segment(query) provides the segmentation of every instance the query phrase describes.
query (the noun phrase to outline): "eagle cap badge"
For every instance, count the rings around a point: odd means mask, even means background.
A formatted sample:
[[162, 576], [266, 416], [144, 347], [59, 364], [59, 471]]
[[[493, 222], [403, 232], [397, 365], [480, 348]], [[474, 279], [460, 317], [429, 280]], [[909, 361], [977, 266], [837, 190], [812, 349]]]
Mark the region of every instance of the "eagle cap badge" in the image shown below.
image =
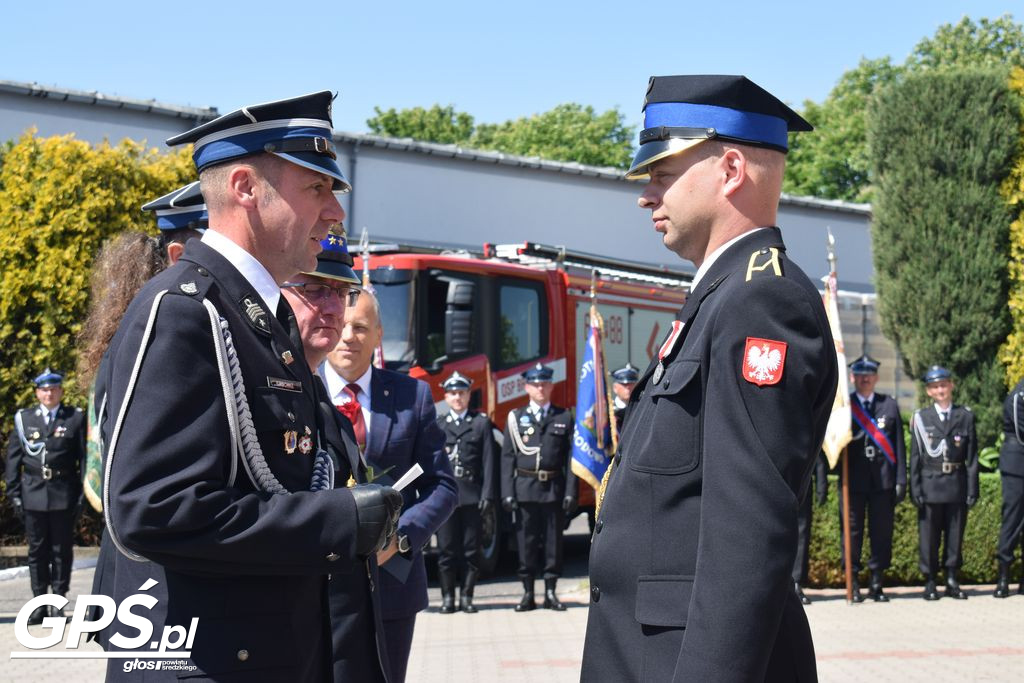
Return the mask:
[[786, 342], [759, 338], [747, 337], [742, 362], [741, 372], [745, 380], [759, 386], [773, 385], [778, 383], [783, 375], [787, 346]]

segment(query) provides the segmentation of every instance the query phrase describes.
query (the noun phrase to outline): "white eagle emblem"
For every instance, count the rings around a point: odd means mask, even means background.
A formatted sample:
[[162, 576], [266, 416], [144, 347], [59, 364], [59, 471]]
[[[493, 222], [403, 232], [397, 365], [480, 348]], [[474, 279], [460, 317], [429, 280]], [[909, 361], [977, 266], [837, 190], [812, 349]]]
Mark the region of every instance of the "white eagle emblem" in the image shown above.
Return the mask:
[[771, 348], [767, 343], [759, 346], [751, 346], [748, 350], [746, 360], [749, 377], [759, 382], [775, 382], [775, 372], [780, 368], [782, 361], [782, 353], [777, 349]]

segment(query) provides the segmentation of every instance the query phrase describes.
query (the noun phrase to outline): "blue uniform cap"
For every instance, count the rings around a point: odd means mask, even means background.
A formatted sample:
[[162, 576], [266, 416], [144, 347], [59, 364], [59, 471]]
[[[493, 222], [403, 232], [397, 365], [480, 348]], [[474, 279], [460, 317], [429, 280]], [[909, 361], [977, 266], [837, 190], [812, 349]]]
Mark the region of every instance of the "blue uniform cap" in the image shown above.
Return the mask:
[[210, 166], [256, 154], [268, 153], [334, 178], [334, 191], [347, 193], [351, 188], [338, 165], [333, 139], [331, 108], [333, 96], [329, 90], [294, 98], [244, 107], [186, 132], [169, 138], [165, 143], [171, 146], [194, 142], [193, 160], [199, 172]]
[[441, 385], [442, 388], [446, 391], [468, 390], [472, 384], [472, 380], [456, 371], [454, 371], [449, 377], [445, 379]]
[[57, 372], [52, 371], [48, 366], [43, 373], [36, 377], [33, 381], [36, 387], [40, 388], [52, 386], [61, 385], [63, 380], [63, 375]]
[[952, 379], [951, 372], [946, 368], [936, 365], [932, 365], [925, 373], [923, 377], [923, 383], [928, 384], [942, 380], [948, 380]]
[[727, 75], [681, 75], [650, 78], [644, 106], [644, 127], [640, 134], [640, 147], [626, 175], [626, 179], [645, 179], [649, 175], [648, 166], [656, 161], [683, 151], [705, 140], [714, 139], [774, 149], [784, 153], [788, 151], [788, 132], [814, 130], [809, 123], [770, 93], [743, 76]]
[[316, 270], [305, 274], [348, 283], [357, 286], [361, 284], [361, 280], [355, 273], [352, 266], [354, 262], [347, 248], [347, 240], [343, 232], [330, 232], [326, 238], [320, 242], [322, 250], [317, 257], [317, 265]]
[[553, 380], [554, 371], [551, 367], [545, 366], [541, 363], [537, 363], [534, 367], [522, 372], [521, 375], [527, 382], [549, 382]]
[[192, 229], [202, 233], [208, 228], [209, 221], [205, 202], [200, 190], [200, 181], [195, 181], [142, 206], [142, 210], [154, 212], [157, 220], [157, 227], [163, 231], [183, 229]]
[[881, 363], [864, 354], [849, 365], [851, 372], [855, 375], [865, 375], [876, 374]]
[[612, 377], [615, 382], [623, 384], [636, 383], [639, 379], [639, 372], [637, 368], [628, 363], [627, 365], [621, 368], [616, 370], [612, 373]]

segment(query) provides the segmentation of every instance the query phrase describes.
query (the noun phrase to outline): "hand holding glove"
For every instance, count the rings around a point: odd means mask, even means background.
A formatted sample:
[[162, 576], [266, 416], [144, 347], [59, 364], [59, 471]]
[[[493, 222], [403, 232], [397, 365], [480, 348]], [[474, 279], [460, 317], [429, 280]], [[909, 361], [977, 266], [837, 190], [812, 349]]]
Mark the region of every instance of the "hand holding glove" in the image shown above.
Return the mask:
[[396, 533], [403, 503], [403, 499], [401, 493], [392, 488], [374, 484], [361, 484], [349, 489], [356, 504], [358, 527], [356, 546], [356, 553], [361, 556], [367, 556], [387, 546]]
[[562, 507], [567, 516], [571, 516], [575, 511], [577, 507], [577, 502], [575, 497], [569, 496], [564, 496], [562, 503]]
[[507, 512], [515, 512], [518, 508], [518, 504], [517, 500], [513, 497], [509, 496], [502, 500], [502, 505], [503, 509]]

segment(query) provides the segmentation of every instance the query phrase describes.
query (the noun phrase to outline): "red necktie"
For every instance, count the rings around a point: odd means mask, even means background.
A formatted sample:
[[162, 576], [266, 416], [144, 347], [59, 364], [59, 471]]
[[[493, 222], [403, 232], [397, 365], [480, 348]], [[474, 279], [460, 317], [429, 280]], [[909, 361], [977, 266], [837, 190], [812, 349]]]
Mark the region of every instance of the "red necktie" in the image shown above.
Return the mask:
[[366, 442], [366, 425], [361, 406], [356, 397], [360, 390], [358, 385], [354, 383], [349, 383], [342, 391], [349, 397], [349, 401], [338, 406], [337, 409], [349, 419], [352, 424], [356, 439], [361, 452], [365, 450]]

